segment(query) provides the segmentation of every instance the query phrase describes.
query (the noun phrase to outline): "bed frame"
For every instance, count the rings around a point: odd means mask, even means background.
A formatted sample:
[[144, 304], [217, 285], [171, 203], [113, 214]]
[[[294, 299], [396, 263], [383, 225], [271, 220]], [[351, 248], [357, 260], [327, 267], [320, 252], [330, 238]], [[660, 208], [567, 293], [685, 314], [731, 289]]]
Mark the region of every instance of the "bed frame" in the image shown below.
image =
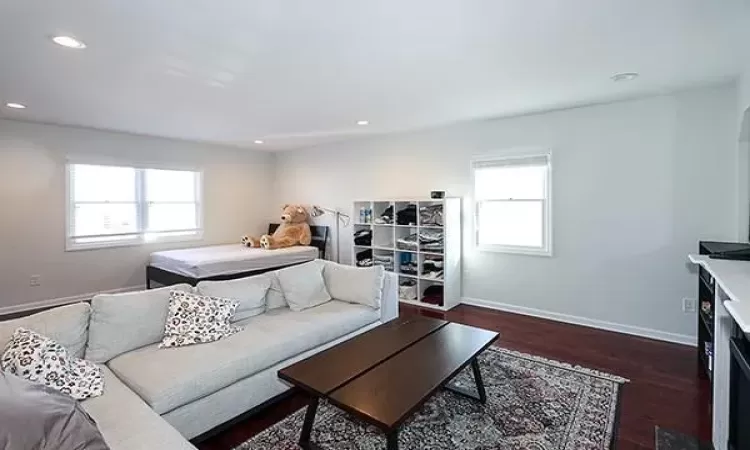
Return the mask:
[[[294, 265], [299, 263], [282, 266], [277, 266], [249, 271], [207, 277], [197, 278], [186, 276], [148, 265], [146, 269], [146, 285], [147, 289], [151, 289], [153, 281], [163, 286], [168, 286], [182, 283], [186, 283], [195, 286], [201, 281], [209, 280], [216, 281], [243, 278]], [[325, 226], [310, 226], [312, 235], [312, 241], [310, 245], [319, 249], [319, 259], [325, 259], [326, 253], [326, 249], [329, 233], [329, 227]], [[281, 225], [277, 223], [270, 223], [268, 230], [268, 234], [272, 234]]]

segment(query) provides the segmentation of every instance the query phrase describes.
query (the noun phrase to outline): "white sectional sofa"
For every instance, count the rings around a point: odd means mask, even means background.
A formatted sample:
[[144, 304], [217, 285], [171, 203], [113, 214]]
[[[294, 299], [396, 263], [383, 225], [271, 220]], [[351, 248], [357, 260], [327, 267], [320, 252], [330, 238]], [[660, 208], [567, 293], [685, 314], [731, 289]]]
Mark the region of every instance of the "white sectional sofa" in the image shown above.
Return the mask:
[[[267, 296], [265, 313], [238, 321], [244, 330], [217, 342], [159, 350], [170, 292], [174, 289], [193, 290], [188, 284], [130, 293], [98, 296], [90, 302], [60, 307], [30, 316], [0, 323], [0, 349], [4, 347], [15, 329], [22, 326], [46, 335], [63, 344], [72, 354], [102, 364], [105, 376], [104, 395], [83, 401], [84, 409], [94, 418], [111, 450], [195, 449], [188, 441], [258, 406], [290, 388], [276, 377], [279, 369], [397, 317], [398, 313], [397, 277], [385, 272], [379, 309], [334, 299], [322, 305], [296, 312], [286, 306], [274, 282]], [[344, 272], [357, 269], [322, 261], [326, 268]], [[224, 290], [241, 289], [241, 283], [227, 280]], [[256, 277], [276, 277], [274, 272]]]

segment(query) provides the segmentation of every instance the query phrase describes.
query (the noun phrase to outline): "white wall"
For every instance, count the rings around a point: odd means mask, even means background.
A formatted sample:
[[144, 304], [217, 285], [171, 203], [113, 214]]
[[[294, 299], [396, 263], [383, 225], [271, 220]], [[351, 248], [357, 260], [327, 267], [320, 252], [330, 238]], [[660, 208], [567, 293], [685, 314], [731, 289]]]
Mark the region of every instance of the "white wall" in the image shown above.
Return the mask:
[[[153, 245], [73, 252], [65, 252], [65, 163], [67, 155], [88, 155], [131, 159], [136, 161], [184, 164], [204, 168], [205, 236], [203, 242], [190, 242], [190, 246], [237, 241], [243, 233], [260, 233], [267, 224], [273, 178], [273, 157], [269, 154], [247, 150], [115, 133], [0, 120], [0, 203], [2, 210], [0, 221], [0, 308], [15, 305], [100, 291], [141, 285], [145, 284], [145, 269], [150, 251], [172, 247], [183, 247], [187, 244]], [[29, 287], [29, 277], [33, 274], [41, 276], [41, 287]]]
[[747, 64], [737, 81], [737, 133], [739, 137], [737, 147], [737, 162], [739, 219], [738, 240], [747, 241], [750, 234], [750, 55]]
[[[426, 196], [433, 189], [447, 190], [449, 195], [464, 197], [464, 255], [463, 296], [669, 333], [678, 340], [695, 335], [695, 316], [681, 312], [682, 297], [696, 298], [696, 277], [687, 264], [687, 254], [696, 251], [698, 239], [732, 239], [737, 235], [736, 120], [736, 89], [732, 84], [670, 95], [515, 118], [469, 123], [420, 132], [278, 154], [276, 203], [291, 202], [316, 203], [349, 211], [355, 198]], [[487, 152], [527, 146], [550, 146], [554, 152], [554, 258], [476, 252], [471, 246], [470, 157]], [[350, 259], [351, 229], [342, 230], [342, 255]]]

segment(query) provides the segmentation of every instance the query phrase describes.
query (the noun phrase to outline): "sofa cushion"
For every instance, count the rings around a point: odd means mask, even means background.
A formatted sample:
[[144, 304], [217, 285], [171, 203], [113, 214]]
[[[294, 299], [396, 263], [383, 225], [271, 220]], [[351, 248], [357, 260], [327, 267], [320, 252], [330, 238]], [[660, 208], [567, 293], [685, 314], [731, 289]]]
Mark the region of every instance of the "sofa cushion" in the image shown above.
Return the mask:
[[324, 265], [323, 274], [327, 289], [332, 297], [342, 301], [369, 306], [376, 309], [380, 308], [385, 271], [383, 266], [376, 266], [365, 268], [344, 265], [323, 260]]
[[7, 449], [60, 450], [108, 450], [105, 441], [93, 420], [73, 398], [45, 386], [22, 379], [8, 373], [0, 372], [0, 448]]
[[163, 337], [171, 290], [191, 292], [192, 288], [188, 283], [156, 289], [116, 294], [99, 294], [92, 299], [88, 343], [86, 349], [86, 359], [96, 362], [105, 362], [120, 354], [161, 341]]
[[77, 358], [83, 358], [88, 335], [89, 318], [91, 309], [87, 303], [79, 303], [55, 308], [22, 318], [0, 322], [0, 351], [2, 351], [11, 339], [15, 331], [19, 328], [25, 328], [46, 336], [60, 343], [73, 356]]
[[247, 412], [278, 395], [290, 390], [291, 386], [278, 378], [278, 370], [372, 329], [381, 323], [374, 322], [320, 346], [279, 362], [274, 365], [248, 377], [242, 379], [209, 395], [196, 400], [166, 413], [162, 417], [182, 434], [190, 439], [200, 435]]
[[81, 400], [93, 396], [101, 395], [103, 390], [103, 383], [101, 371], [94, 363], [82, 359], [72, 358], [69, 353], [62, 345], [51, 339], [35, 332], [24, 328], [19, 328], [14, 334], [2, 355], [0, 366], [2, 370], [27, 380], [47, 386], [68, 395], [77, 400]]
[[232, 320], [233, 323], [257, 315], [264, 313], [266, 308], [266, 295], [268, 290], [271, 285], [271, 278], [263, 275], [257, 275], [255, 276], [233, 280], [219, 281], [202, 281], [196, 285], [197, 292], [201, 295], [215, 297], [227, 298], [237, 300], [239, 304]]
[[323, 304], [333, 299], [326, 288], [323, 276], [323, 265], [321, 261], [316, 260], [277, 271], [277, 276], [285, 298], [288, 303], [290, 308], [294, 311], [300, 311]]
[[230, 324], [230, 320], [239, 304], [239, 300], [212, 297], [177, 291], [171, 291], [168, 315], [165, 325], [164, 337], [158, 348], [177, 347], [212, 342], [222, 339], [242, 330], [242, 328]]
[[111, 450], [152, 450], [156, 449], [175, 450], [197, 450], [186, 439], [155, 412], [140, 398], [117, 378], [106, 366], [100, 365], [104, 376], [105, 384], [105, 390], [102, 396], [88, 399], [80, 403], [82, 407], [95, 421], [106, 442]]
[[109, 367], [160, 415], [198, 399], [293, 356], [326, 343], [380, 319], [379, 313], [371, 308], [337, 301], [331, 301], [326, 304], [299, 312], [294, 312], [287, 308], [282, 308], [239, 322], [245, 330], [220, 341], [193, 346], [163, 349], [153, 345], [120, 355], [109, 362]]

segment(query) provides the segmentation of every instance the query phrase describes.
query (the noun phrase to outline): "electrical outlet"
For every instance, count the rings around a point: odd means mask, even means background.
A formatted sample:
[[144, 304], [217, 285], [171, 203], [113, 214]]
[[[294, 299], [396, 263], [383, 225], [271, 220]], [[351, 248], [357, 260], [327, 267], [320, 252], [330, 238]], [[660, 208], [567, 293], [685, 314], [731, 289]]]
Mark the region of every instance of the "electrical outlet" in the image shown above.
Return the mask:
[[683, 298], [682, 301], [682, 306], [683, 312], [688, 313], [695, 313], [697, 310], [697, 299], [691, 298]]
[[31, 275], [29, 281], [29, 286], [32, 287], [37, 287], [41, 285], [41, 279], [40, 275]]

